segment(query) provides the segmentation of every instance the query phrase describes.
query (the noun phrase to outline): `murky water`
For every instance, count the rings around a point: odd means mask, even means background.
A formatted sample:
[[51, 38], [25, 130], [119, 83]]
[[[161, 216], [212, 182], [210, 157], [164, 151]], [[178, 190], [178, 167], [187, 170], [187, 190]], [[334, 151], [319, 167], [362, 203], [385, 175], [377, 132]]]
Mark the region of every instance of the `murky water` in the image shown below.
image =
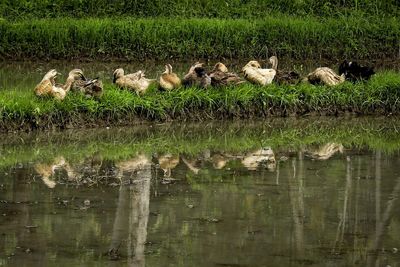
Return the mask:
[[[157, 79], [165, 69], [165, 64], [170, 63], [173, 65], [173, 69], [180, 77], [184, 76], [195, 61], [191, 61], [175, 62], [159, 62], [155, 61], [137, 62], [86, 62], [62, 61], [47, 62], [43, 61], [37, 62], [19, 62], [12, 61], [0, 62], [0, 90], [8, 89], [25, 90], [32, 90], [43, 77], [45, 73], [51, 69], [55, 69], [63, 75], [58, 78], [60, 82], [65, 81], [69, 71], [75, 68], [79, 68], [83, 70], [86, 76], [91, 78], [100, 77], [104, 82], [112, 83], [112, 74], [115, 69], [121, 67], [128, 73], [144, 70], [148, 77]], [[287, 59], [281, 59], [278, 68], [294, 70], [304, 75], [320, 66], [329, 66], [335, 69], [339, 68], [337, 63], [324, 61], [320, 62], [308, 61], [294, 61]], [[363, 64], [374, 65], [377, 70], [385, 70], [389, 69], [397, 71], [400, 71], [400, 62], [396, 60], [392, 62], [387, 60], [380, 62], [362, 62]], [[246, 63], [246, 60], [222, 60], [231, 71], [239, 72]], [[208, 61], [201, 60], [210, 71], [217, 61]], [[268, 60], [260, 61], [264, 67], [268, 67]]]
[[361, 119], [279, 120], [259, 122], [244, 122], [191, 125], [151, 125], [132, 128], [104, 129], [12, 136], [2, 136], [0, 150], [0, 266], [266, 266], [400, 266], [400, 162], [399, 151], [400, 147], [399, 124], [395, 119]]

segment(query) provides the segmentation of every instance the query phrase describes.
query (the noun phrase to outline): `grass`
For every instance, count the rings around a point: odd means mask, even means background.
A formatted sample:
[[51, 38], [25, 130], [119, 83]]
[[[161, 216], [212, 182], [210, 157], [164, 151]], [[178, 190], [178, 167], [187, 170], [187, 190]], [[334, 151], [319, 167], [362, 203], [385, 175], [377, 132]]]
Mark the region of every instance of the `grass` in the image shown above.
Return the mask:
[[16, 21], [0, 20], [0, 57], [15, 59], [35, 58], [40, 59], [69, 59], [96, 58], [100, 59], [117, 58], [130, 60], [157, 59], [163, 60], [195, 58], [265, 58], [273, 53], [281, 57], [300, 59], [312, 59], [323, 58], [340, 60], [344, 58], [354, 58], [365, 59], [385, 57], [398, 57], [400, 42], [400, 25], [397, 18], [344, 17], [321, 19], [306, 16], [301, 18], [284, 15], [279, 16], [266, 16], [262, 19], [180, 19], [161, 18], [139, 19], [71, 19], [67, 18], [53, 19], [39, 19]]
[[46, 0], [26, 1], [15, 1], [5, 0], [0, 5], [0, 15], [8, 19], [41, 18], [73, 17], [77, 18], [94, 17], [119, 17], [123, 16], [136, 17], [178, 17], [189, 18], [193, 17], [212, 18], [252, 18], [263, 17], [271, 13], [294, 14], [300, 16], [308, 15], [329, 17], [347, 15], [355, 13], [360, 13], [365, 15], [388, 16], [395, 16], [400, 14], [398, 4], [396, 0], [379, 1], [373, 0], [340, 1], [320, 0], [295, 1], [291, 0], [245, 0], [215, 1], [205, 0], [201, 1], [189, 0], [164, 1], [160, 0], [146, 1], [133, 1], [117, 0], [113, 1], [105, 0], [64, 0], [50, 1]]
[[329, 142], [341, 143], [345, 148], [380, 150], [388, 154], [397, 153], [400, 149], [399, 121], [395, 118], [384, 119], [380, 118], [359, 118], [355, 119], [343, 118], [330, 118], [314, 119], [297, 119], [258, 121], [238, 121], [226, 123], [204, 123], [200, 126], [192, 124], [168, 124], [159, 126], [147, 127], [113, 128], [107, 131], [106, 129], [56, 132], [52, 133], [40, 133], [3, 136], [0, 142], [2, 148], [0, 167], [8, 167], [23, 162], [52, 162], [54, 158], [62, 155], [71, 163], [82, 162], [82, 160], [93, 155], [104, 160], [119, 161], [133, 158], [139, 153], [150, 155], [154, 153], [162, 154], [167, 153], [195, 156], [207, 149], [235, 153], [242, 153], [261, 146], [271, 146], [276, 153], [299, 150], [325, 144]]
[[196, 120], [284, 116], [313, 114], [322, 115], [339, 115], [344, 113], [367, 114], [400, 114], [400, 74], [393, 72], [386, 72], [375, 75], [369, 82], [353, 84], [348, 82], [335, 87], [315, 86], [307, 84], [301, 84], [294, 86], [282, 86], [272, 85], [263, 87], [246, 84], [237, 87], [205, 90], [197, 88], [183, 88], [170, 92], [158, 92], [155, 86], [150, 89], [148, 93], [141, 97], [128, 91], [119, 89], [110, 84], [105, 84], [105, 92], [99, 100], [89, 99], [80, 94], [70, 93], [64, 101], [37, 98], [32, 91], [5, 90], [0, 92], [0, 127], [3, 131], [21, 129], [81, 127], [96, 125], [118, 125], [144, 121]]

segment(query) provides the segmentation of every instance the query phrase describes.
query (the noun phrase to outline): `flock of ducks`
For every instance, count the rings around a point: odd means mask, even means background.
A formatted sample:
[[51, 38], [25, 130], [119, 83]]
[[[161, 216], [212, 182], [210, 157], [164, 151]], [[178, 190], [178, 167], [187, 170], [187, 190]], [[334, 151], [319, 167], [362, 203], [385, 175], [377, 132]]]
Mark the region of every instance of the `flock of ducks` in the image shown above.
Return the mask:
[[[297, 72], [289, 70], [282, 70], [278, 69], [278, 59], [275, 55], [269, 58], [270, 68], [262, 68], [259, 62], [254, 60], [248, 62], [242, 69], [244, 79], [234, 72], [230, 72], [226, 66], [220, 62], [215, 65], [211, 71], [207, 71], [203, 63], [197, 62], [191, 66], [188, 72], [181, 81], [178, 75], [174, 73], [170, 64], [165, 65], [165, 72], [162, 73], [158, 81], [158, 86], [161, 90], [170, 91], [182, 87], [198, 87], [202, 88], [232, 86], [238, 85], [247, 81], [253, 84], [263, 86], [271, 84], [274, 82], [278, 84], [296, 84], [300, 82], [308, 82], [315, 85], [321, 85], [334, 86], [344, 82], [346, 80], [353, 82], [363, 80], [367, 80], [375, 73], [372, 67], [361, 66], [356, 62], [349, 62], [345, 60], [339, 67], [339, 74], [327, 67], [319, 67], [302, 79]], [[81, 69], [75, 69], [70, 71], [65, 84], [59, 84], [54, 81], [59, 74], [54, 68], [45, 75], [40, 83], [35, 87], [34, 91], [37, 96], [49, 96], [63, 101], [69, 91], [73, 91], [80, 92], [88, 97], [93, 97], [97, 98], [101, 96], [103, 92], [103, 84], [99, 78], [91, 79], [86, 78]], [[113, 73], [113, 83], [122, 89], [127, 89], [132, 91], [139, 95], [143, 95], [148, 89], [151, 84], [157, 81], [156, 79], [150, 79], [145, 76], [144, 72], [140, 70], [134, 73], [126, 74], [122, 68], [118, 68]]]

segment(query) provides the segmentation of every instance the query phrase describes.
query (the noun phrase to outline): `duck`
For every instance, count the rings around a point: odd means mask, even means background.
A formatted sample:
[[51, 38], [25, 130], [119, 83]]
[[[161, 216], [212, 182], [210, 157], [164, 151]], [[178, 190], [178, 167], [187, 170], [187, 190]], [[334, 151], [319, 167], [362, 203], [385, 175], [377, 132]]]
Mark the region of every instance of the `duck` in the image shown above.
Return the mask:
[[175, 89], [180, 87], [181, 85], [181, 80], [178, 76], [178, 75], [172, 72], [172, 67], [170, 64], [166, 64], [168, 65], [165, 65], [165, 72], [163, 73], [162, 74], [159, 79], [159, 88], [167, 91]]
[[315, 85], [320, 84], [326, 85], [329, 86], [334, 86], [343, 83], [345, 80], [345, 75], [343, 74], [339, 76], [331, 69], [327, 67], [319, 67], [312, 72], [308, 74], [306, 78], [302, 80], [305, 81]]
[[94, 79], [89, 79], [84, 76], [75, 80], [72, 86], [71, 91], [79, 92], [83, 93], [86, 97], [91, 97], [98, 98], [102, 96], [103, 92], [103, 85], [102, 81], [98, 77]]
[[298, 82], [300, 77], [300, 75], [296, 72], [294, 71], [278, 70], [278, 58], [275, 56], [271, 56], [269, 59], [270, 64], [271, 62], [272, 67], [276, 72], [276, 74], [274, 78], [274, 81], [278, 84], [293, 84]]
[[242, 69], [242, 71], [244, 74], [245, 79], [254, 84], [261, 85], [267, 85], [271, 84], [276, 74], [276, 70], [272, 69], [262, 69], [261, 66], [258, 61], [252, 60], [247, 63]]
[[216, 63], [213, 69], [209, 74], [209, 76], [211, 79], [211, 85], [215, 87], [223, 86], [236, 85], [244, 82], [236, 73], [230, 72], [229, 72], [227, 67], [223, 64], [223, 63], [220, 62]]
[[203, 66], [203, 63], [196, 62], [195, 64], [191, 66], [188, 73], [184, 76], [183, 83], [184, 87], [192, 87], [194, 86], [202, 88], [206, 88], [210, 86], [211, 84], [211, 79], [210, 77]]
[[130, 74], [124, 74], [124, 70], [121, 68], [119, 68], [114, 71], [113, 76], [113, 81], [116, 85], [122, 89], [125, 88], [130, 89], [134, 91], [139, 95], [141, 95], [145, 93], [148, 89], [151, 83], [155, 81], [155, 79], [150, 79], [146, 78], [144, 72], [140, 70], [134, 73]]
[[63, 100], [66, 96], [75, 80], [80, 79], [84, 79], [83, 72], [79, 69], [75, 69], [70, 71], [67, 79], [64, 85], [55, 83], [55, 79], [60, 73], [53, 69], [46, 73], [41, 82], [35, 87], [34, 91], [36, 95], [40, 97], [45, 96], [50, 96], [58, 100]]
[[359, 65], [357, 62], [353, 61], [347, 62], [349, 61], [345, 60], [340, 64], [339, 69], [339, 75], [340, 75], [344, 74], [347, 81], [355, 82], [363, 80], [369, 80], [371, 76], [375, 74], [374, 68], [372, 67]]

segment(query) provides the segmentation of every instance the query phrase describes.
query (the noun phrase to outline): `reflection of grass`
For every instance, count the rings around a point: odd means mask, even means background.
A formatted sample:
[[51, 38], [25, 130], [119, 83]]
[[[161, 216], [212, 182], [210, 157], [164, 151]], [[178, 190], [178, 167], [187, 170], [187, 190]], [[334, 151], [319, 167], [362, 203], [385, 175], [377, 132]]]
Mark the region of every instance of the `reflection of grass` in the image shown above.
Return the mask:
[[86, 98], [80, 95], [71, 93], [62, 103], [51, 99], [38, 99], [31, 92], [15, 91], [0, 91], [0, 127], [8, 129], [19, 129], [63, 127], [71, 125], [84, 126], [98, 123], [113, 124], [126, 124], [136, 119], [158, 120], [177, 119], [213, 119], [239, 117], [245, 118], [252, 117], [262, 117], [312, 113], [323, 114], [335, 114], [349, 111], [361, 114], [379, 114], [400, 113], [400, 75], [390, 72], [377, 74], [370, 82], [354, 84], [346, 83], [333, 88], [303, 84], [292, 86], [272, 86], [260, 87], [247, 84], [233, 88], [203, 90], [196, 88], [181, 89], [170, 92], [157, 92], [154, 86], [146, 96], [140, 97], [130, 92], [118, 89], [110, 85], [106, 85], [104, 95], [99, 101]]
[[343, 16], [321, 19], [306, 16], [296, 17], [284, 15], [266, 17], [263, 13], [262, 18], [250, 20], [242, 19], [182, 19], [160, 18], [136, 19], [72, 19], [68, 18], [56, 19], [25, 20], [14, 22], [0, 21], [0, 55], [12, 58], [68, 58], [97, 57], [103, 59], [107, 57], [116, 57], [126, 59], [152, 59], [223, 58], [234, 58], [265, 57], [266, 53], [271, 53], [299, 59], [314, 58], [347, 58], [351, 57], [364, 58], [391, 57], [397, 55], [398, 49], [399, 26], [396, 18], [388, 18], [365, 16]]
[[189, 155], [197, 155], [206, 149], [228, 152], [243, 152], [263, 146], [271, 146], [274, 151], [289, 150], [294, 150], [313, 145], [319, 145], [331, 142], [342, 143], [345, 148], [374, 149], [379, 149], [387, 153], [392, 153], [400, 149], [400, 136], [397, 131], [400, 127], [399, 122], [395, 119], [386, 118], [382, 119], [378, 118], [372, 119], [363, 118], [355, 119], [343, 119], [323, 118], [324, 119], [300, 120], [288, 119], [254, 123], [239, 123], [230, 122], [226, 123], [210, 124], [205, 123], [200, 126], [182, 126], [181, 124], [176, 127], [161, 126], [130, 128], [119, 128], [107, 130], [85, 130], [81, 132], [69, 131], [58, 133], [43, 133], [4, 137], [0, 157], [0, 166], [9, 166], [21, 162], [51, 161], [57, 156], [63, 155], [70, 163], [80, 161], [95, 154], [100, 156], [104, 159], [117, 160], [129, 159], [141, 152], [150, 155], [155, 152], [183, 153]]

